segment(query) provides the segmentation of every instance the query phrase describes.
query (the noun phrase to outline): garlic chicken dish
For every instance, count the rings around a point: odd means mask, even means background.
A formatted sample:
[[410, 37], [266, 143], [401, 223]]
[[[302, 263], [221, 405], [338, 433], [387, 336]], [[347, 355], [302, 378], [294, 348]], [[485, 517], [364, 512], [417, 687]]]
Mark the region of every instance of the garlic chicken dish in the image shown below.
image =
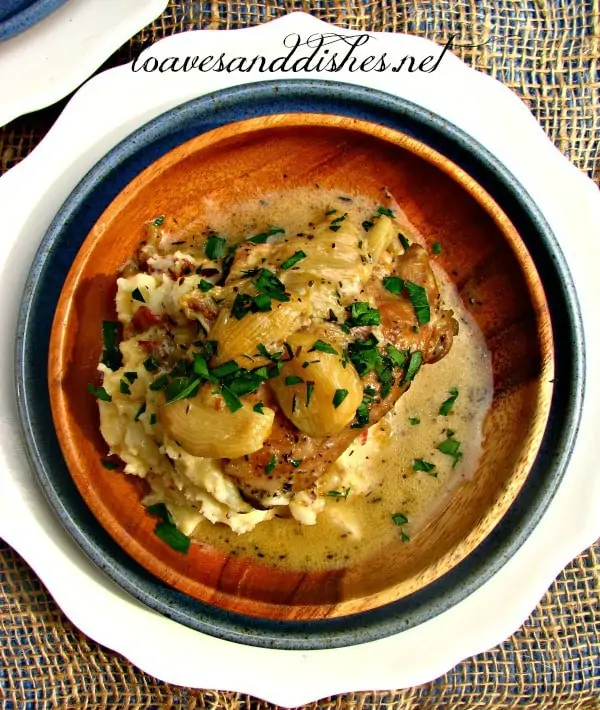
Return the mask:
[[274, 194], [235, 205], [225, 215], [207, 200], [200, 204], [198, 221], [181, 226], [174, 215], [159, 215], [146, 225], [147, 235], [117, 279], [116, 319], [102, 323], [104, 347], [99, 365], [100, 381], [89, 387], [98, 400], [101, 432], [110, 450], [102, 463], [117, 475], [135, 475], [145, 479], [146, 493], [141, 502], [156, 518], [156, 532], [167, 544], [184, 553], [193, 539], [241, 555], [252, 555], [283, 566], [323, 568], [345, 565], [396, 538], [404, 544], [461, 477], [471, 476], [481, 451], [483, 421], [492, 396], [490, 357], [482, 336], [436, 259], [444, 245], [426, 245], [384, 189], [379, 203], [357, 195], [339, 195], [314, 189]]

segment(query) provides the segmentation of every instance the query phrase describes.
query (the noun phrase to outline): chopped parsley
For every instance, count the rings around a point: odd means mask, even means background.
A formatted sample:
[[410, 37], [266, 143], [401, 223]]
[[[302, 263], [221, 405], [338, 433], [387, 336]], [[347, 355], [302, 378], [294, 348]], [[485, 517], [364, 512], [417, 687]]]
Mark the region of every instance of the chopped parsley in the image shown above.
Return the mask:
[[430, 308], [425, 288], [409, 281], [407, 281], [404, 286], [408, 292], [410, 300], [414, 308], [418, 324], [423, 325], [430, 321]]
[[145, 360], [143, 364], [145, 369], [149, 372], [155, 371], [159, 369], [159, 364], [156, 358], [151, 356]]
[[199, 282], [198, 287], [201, 291], [205, 293], [209, 291], [213, 288], [214, 288], [214, 284], [202, 278]]
[[119, 467], [119, 463], [105, 459], [100, 459], [100, 461], [103, 467], [107, 470], [114, 470]]
[[392, 361], [394, 365], [400, 368], [404, 366], [408, 357], [407, 353], [399, 351], [396, 347], [391, 344], [387, 344], [386, 349], [387, 355]]
[[302, 378], [296, 375], [290, 375], [285, 377], [285, 384], [286, 386], [290, 386], [300, 384], [301, 384], [305, 381]]
[[180, 377], [172, 380], [165, 389], [165, 405], [167, 405], [180, 400], [192, 397], [196, 395], [200, 386], [201, 382], [200, 378], [193, 379], [188, 377]]
[[232, 413], [238, 410], [243, 406], [241, 401], [238, 396], [231, 391], [227, 386], [222, 385], [220, 388], [220, 392], [226, 404]]
[[407, 518], [407, 517], [400, 513], [399, 513], [392, 514], [392, 520], [396, 526], [401, 526], [406, 524], [409, 522]]
[[452, 409], [457, 398], [459, 394], [458, 389], [455, 387], [449, 390], [450, 397], [445, 400], [440, 407], [438, 414], [442, 416], [448, 415]]
[[185, 535], [176, 527], [174, 519], [172, 515], [164, 503], [158, 503], [148, 507], [147, 511], [152, 515], [160, 518], [160, 522], [157, 523], [154, 531], [156, 535], [173, 549], [178, 552], [187, 553], [190, 545], [190, 538]]
[[409, 364], [404, 378], [402, 384], [404, 384], [414, 379], [422, 364], [423, 360], [423, 356], [421, 351], [416, 351], [411, 354]]
[[183, 534], [174, 524], [167, 522], [158, 522], [154, 531], [157, 537], [167, 544], [173, 549], [178, 552], [187, 553], [190, 546], [190, 538]]
[[112, 401], [112, 397], [108, 393], [104, 387], [95, 388], [91, 383], [87, 385], [87, 390], [93, 395], [99, 399], [103, 401], [110, 402]]
[[394, 215], [393, 211], [388, 208], [381, 206], [380, 205], [377, 209], [378, 214], [381, 216], [386, 216], [394, 219]]
[[121, 380], [119, 384], [119, 392], [125, 395], [131, 395], [131, 393], [129, 385], [125, 380]]
[[152, 425], [154, 425], [157, 421], [157, 417], [155, 413], [151, 413], [149, 420], [149, 424]]
[[165, 218], [164, 215], [161, 215], [159, 216], [153, 220], [153, 224], [158, 227], [162, 226], [163, 223]]
[[344, 498], [342, 499], [346, 500], [348, 496], [351, 489], [350, 487], [346, 488], [345, 488], [343, 492], [341, 492], [337, 490], [331, 490], [326, 493], [327, 496], [330, 497], [339, 499]]
[[272, 472], [275, 468], [277, 464], [277, 458], [274, 454], [265, 467], [264, 470], [267, 475], [271, 474]]
[[286, 293], [284, 284], [279, 280], [275, 274], [267, 269], [264, 268], [260, 270], [258, 277], [255, 282], [255, 286], [259, 292], [273, 299], [283, 302], [289, 302], [290, 298]]
[[172, 515], [165, 504], [165, 503], [157, 503], [147, 507], [146, 510], [152, 515], [160, 518], [164, 522], [169, 522], [172, 524], [176, 524]]
[[374, 308], [373, 308], [366, 302], [355, 302], [345, 309], [349, 315], [345, 323], [351, 327], [355, 327], [379, 325], [381, 321], [380, 311]]
[[282, 263], [280, 268], [283, 270], [288, 270], [300, 261], [305, 258], [306, 258], [306, 254], [301, 250], [296, 252]]
[[124, 373], [125, 380], [126, 379], [130, 383], [132, 383], [136, 381], [138, 377], [138, 376], [137, 372], [133, 371], [128, 371]]
[[117, 342], [119, 323], [110, 321], [102, 321], [103, 350], [101, 358], [102, 364], [114, 371], [121, 367], [123, 360], [122, 355], [118, 347]]
[[167, 387], [169, 380], [168, 375], [164, 374], [155, 379], [149, 386], [149, 389], [153, 391], [159, 391]]
[[347, 353], [348, 357], [361, 377], [364, 376], [376, 368], [383, 360], [381, 355], [377, 348], [378, 340], [372, 333], [363, 340], [357, 340], [348, 345]]
[[135, 415], [134, 420], [136, 422], [138, 421], [140, 417], [146, 410], [146, 403], [142, 403], [142, 404]]
[[131, 294], [132, 295], [132, 299], [140, 302], [145, 303], [146, 302], [143, 295], [138, 287], [133, 290]]
[[253, 411], [259, 414], [263, 415], [264, 413], [264, 404], [261, 400], [253, 406]]
[[347, 389], [337, 389], [334, 394], [332, 402], [335, 409], [337, 409], [343, 402], [347, 397], [349, 393]]
[[278, 234], [285, 233], [284, 229], [277, 227], [271, 227], [267, 232], [261, 233], [250, 238], [247, 241], [254, 244], [261, 244], [266, 242], [269, 237]]
[[325, 216], [330, 216], [336, 213], [337, 211], [337, 209], [333, 208], [325, 212]]
[[355, 418], [355, 422], [351, 426], [351, 428], [362, 428], [366, 426], [369, 422], [370, 417], [369, 412], [369, 406], [372, 400], [369, 396], [365, 395], [361, 403], [358, 407], [356, 411]]
[[453, 459], [452, 468], [456, 466], [462, 458], [463, 455], [460, 449], [462, 443], [453, 438], [455, 432], [451, 432], [447, 439], [436, 446], [439, 451], [449, 456]]
[[294, 468], [299, 468], [302, 463], [303, 460], [301, 459], [290, 459], [289, 462], [292, 466]]
[[233, 302], [231, 310], [232, 315], [239, 321], [249, 313], [266, 312], [271, 311], [271, 301], [269, 297], [262, 294], [255, 296], [238, 293]]
[[401, 538], [403, 542], [408, 542], [410, 539], [406, 533], [403, 528], [404, 525], [408, 524], [408, 518], [404, 515], [400, 513], [396, 513], [391, 516], [393, 521], [396, 526], [400, 528], [401, 532]]
[[362, 226], [365, 231], [368, 232], [374, 225], [374, 223], [373, 222], [369, 220], [366, 220], [362, 222]]
[[435, 242], [432, 247], [432, 252], [435, 254], [441, 254], [443, 250], [441, 245], [440, 242]]
[[313, 381], [307, 381], [306, 384], [306, 406], [308, 407], [310, 403], [311, 398], [314, 391], [315, 386], [315, 382]]
[[[412, 467], [414, 471], [416, 471], [428, 473], [432, 472], [435, 468], [435, 464], [428, 462], [423, 459], [414, 459]], [[437, 474], [431, 474], [434, 475], [437, 477]]]
[[222, 378], [232, 374], [236, 372], [240, 369], [239, 366], [235, 360], [230, 360], [215, 368], [210, 371], [212, 375], [217, 378]]
[[410, 417], [409, 419], [409, 423], [414, 426], [417, 425], [419, 425], [421, 420], [417, 417]]
[[377, 367], [376, 370], [378, 374], [379, 382], [381, 383], [380, 394], [381, 398], [384, 399], [390, 394], [393, 383], [393, 379], [392, 366], [385, 364], [385, 358], [382, 366]]
[[330, 345], [324, 341], [318, 338], [308, 352], [318, 351], [334, 355], [338, 354], [336, 350]]
[[410, 247], [410, 243], [408, 239], [401, 233], [398, 233], [398, 238], [400, 241], [402, 246], [405, 251]]
[[195, 354], [193, 362], [193, 373], [201, 377], [210, 381], [216, 382], [216, 378], [209, 372], [208, 364], [206, 359], [204, 355], [199, 354]]
[[226, 239], [211, 234], [207, 240], [204, 248], [207, 258], [214, 261], [222, 257], [224, 253], [226, 243]]
[[282, 355], [282, 352], [269, 353], [269, 352], [262, 342], [257, 345], [257, 354], [267, 358], [273, 361], [279, 361]]
[[383, 282], [384, 288], [389, 292], [395, 295], [400, 295], [404, 288], [404, 280], [396, 276], [392, 276], [388, 277], [384, 277]]

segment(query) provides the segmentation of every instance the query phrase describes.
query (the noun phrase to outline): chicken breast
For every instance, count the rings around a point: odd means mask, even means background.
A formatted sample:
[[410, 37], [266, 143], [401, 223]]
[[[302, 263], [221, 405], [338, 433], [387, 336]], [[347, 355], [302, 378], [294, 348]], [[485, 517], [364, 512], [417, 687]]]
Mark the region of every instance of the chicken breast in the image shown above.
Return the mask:
[[[361, 379], [365, 395], [363, 402], [368, 412], [368, 421], [359, 418], [337, 434], [323, 438], [312, 438], [303, 433], [278, 409], [271, 433], [261, 450], [249, 455], [225, 462], [224, 471], [234, 478], [246, 496], [256, 502], [281, 492], [295, 492], [311, 488], [327, 467], [339, 457], [365, 429], [375, 424], [393, 408], [396, 402], [409, 387], [420, 366], [440, 360], [450, 349], [453, 338], [458, 332], [458, 324], [451, 311], [443, 308], [438, 284], [430, 265], [427, 253], [420, 245], [412, 244], [404, 253], [396, 257], [391, 273], [403, 282], [421, 287], [426, 292], [429, 314], [427, 322], [419, 324], [418, 311], [405, 286], [398, 295], [385, 288], [380, 272], [375, 272], [364, 288], [365, 296], [374, 303], [380, 314], [380, 326], [363, 326], [352, 329], [351, 335], [359, 345], [377, 340], [377, 344], [369, 349], [371, 359], [378, 359], [375, 350], [383, 360], [382, 367], [369, 370]], [[382, 382], [382, 372], [385, 368], [386, 349], [389, 344], [405, 358], [400, 366], [395, 362], [390, 374]], [[336, 337], [335, 330], [339, 331], [337, 340], [348, 342], [348, 336], [338, 324], [328, 323], [329, 339]], [[269, 403], [273, 398], [271, 393], [264, 391], [258, 394]], [[380, 332], [381, 339], [376, 339], [375, 331]], [[384, 384], [387, 380], [387, 392]]]

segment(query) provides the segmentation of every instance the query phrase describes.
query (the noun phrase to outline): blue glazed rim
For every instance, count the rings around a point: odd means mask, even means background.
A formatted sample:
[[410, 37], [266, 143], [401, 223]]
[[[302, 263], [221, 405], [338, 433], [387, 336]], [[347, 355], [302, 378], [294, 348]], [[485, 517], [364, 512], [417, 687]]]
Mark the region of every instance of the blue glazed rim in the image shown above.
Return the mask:
[[[46, 233], [29, 274], [22, 301], [16, 340], [16, 376], [18, 411], [30, 461], [48, 501], [71, 536], [94, 563], [124, 589], [152, 609], [191, 628], [224, 639], [255, 646], [303, 650], [348, 646], [386, 637], [422, 623], [452, 607], [482, 585], [505, 564], [532, 532], [557, 490], [569, 460], [578, 429], [584, 390], [584, 351], [583, 328], [575, 289], [566, 263], [555, 238], [535, 203], [511, 174], [497, 159], [456, 126], [404, 99], [354, 85], [313, 80], [292, 80], [258, 83], [225, 89], [190, 101], [155, 118], [121, 142], [90, 170], [64, 203]], [[372, 610], [340, 618], [311, 621], [277, 621], [254, 618], [210, 606], [173, 589], [151, 575], [121, 550], [93, 517], [76, 488], [63, 459], [52, 422], [47, 379], [47, 355], [53, 314], [65, 277], [86, 235], [108, 204], [143, 169], [180, 143], [224, 124], [258, 116], [289, 112], [327, 113], [362, 119], [391, 127], [424, 142], [458, 164], [492, 195], [518, 230], [533, 259], [545, 287], [555, 338], [556, 375], [549, 419], [540, 450], [522, 490], [500, 522], [468, 557], [438, 580], [402, 600]]]
[[0, 42], [4, 41], [25, 31], [42, 20], [66, 2], [66, 0], [26, 0], [17, 3], [16, 11], [4, 19], [0, 19]]

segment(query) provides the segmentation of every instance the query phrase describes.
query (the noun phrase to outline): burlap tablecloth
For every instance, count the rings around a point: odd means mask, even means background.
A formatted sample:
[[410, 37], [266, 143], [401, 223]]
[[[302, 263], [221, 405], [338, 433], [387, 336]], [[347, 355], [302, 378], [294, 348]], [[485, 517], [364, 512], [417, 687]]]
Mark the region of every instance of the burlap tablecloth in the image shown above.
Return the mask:
[[[275, 0], [235, 0], [199, 3], [188, 0], [172, 0], [163, 15], [137, 35], [105, 64], [106, 68], [131, 60], [143, 47], [166, 35], [190, 29], [230, 29], [254, 25], [293, 11], [304, 10], [324, 20], [349, 28], [414, 33], [442, 43], [456, 33], [455, 51], [471, 65], [505, 82], [521, 96], [553, 141], [574, 164], [600, 183], [600, 0], [527, 0], [437, 2], [433, 0], [318, 0], [314, 2]], [[393, 708], [397, 710], [554, 707], [561, 710], [600, 708], [600, 542], [565, 568], [522, 628], [496, 648], [467, 660], [437, 680], [417, 688], [385, 693], [368, 692], [344, 695], [313, 705], [325, 708]], [[185, 689], [160, 682], [84, 636], [65, 617], [27, 564], [8, 546], [0, 542], [0, 695], [4, 708], [99, 708], [265, 708], [269, 705], [239, 694]], [[0, 131], [0, 172], [5, 171], [28, 154], [52, 125], [65, 103], [14, 121]], [[480, 45], [459, 49], [458, 45]]]

